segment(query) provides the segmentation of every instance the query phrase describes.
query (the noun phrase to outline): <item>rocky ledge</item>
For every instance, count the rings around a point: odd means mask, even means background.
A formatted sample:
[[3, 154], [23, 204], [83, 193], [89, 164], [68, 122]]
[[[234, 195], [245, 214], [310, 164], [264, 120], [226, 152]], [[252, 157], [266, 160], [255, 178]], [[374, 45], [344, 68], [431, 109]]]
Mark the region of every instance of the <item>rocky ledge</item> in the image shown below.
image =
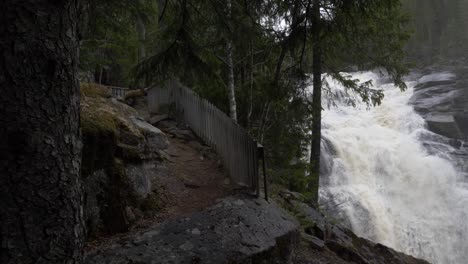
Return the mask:
[[330, 263], [337, 264], [345, 263], [382, 264], [430, 264], [427, 262], [396, 251], [381, 244], [373, 242], [357, 236], [350, 230], [340, 225], [317, 210], [303, 202], [304, 198], [300, 194], [288, 191], [283, 191], [279, 193], [279, 203], [293, 215], [294, 215], [301, 224], [301, 242], [296, 248], [296, 256], [291, 263], [302, 264]]
[[168, 139], [162, 131], [146, 122], [135, 109], [109, 96], [107, 88], [94, 84], [81, 84], [81, 128], [83, 136], [82, 173], [84, 196], [84, 214], [88, 241], [103, 235], [110, 235], [128, 231], [133, 223], [143, 218], [147, 214], [158, 210], [159, 194], [158, 179], [168, 174], [163, 151], [168, 148]]
[[[464, 174], [466, 179], [468, 179], [468, 67], [459, 65], [442, 68], [427, 69], [416, 74], [416, 79], [417, 83], [414, 89], [414, 93], [410, 101], [414, 108], [425, 120], [428, 128], [432, 133], [423, 133], [419, 135], [429, 153], [438, 153], [443, 152], [448, 154], [450, 158]], [[446, 148], [445, 145], [449, 145], [453, 148]]]
[[316, 264], [320, 263], [341, 264], [353, 263], [378, 264], [428, 264], [428, 262], [403, 254], [385, 246], [356, 236], [352, 231], [337, 224], [312, 207], [303, 202], [303, 198], [300, 194], [282, 190], [276, 197], [274, 203], [245, 196], [232, 196], [219, 201], [216, 205], [203, 211], [162, 224], [159, 228], [129, 236], [88, 253], [85, 259], [84, 264], [128, 264], [132, 263], [145, 264], [174, 263], [277, 263]]
[[427, 123], [428, 129], [438, 134], [457, 140], [462, 140], [466, 141], [468, 137], [468, 68], [459, 68], [449, 69], [429, 69], [419, 74], [420, 76], [417, 80], [417, 84], [414, 89], [414, 94], [411, 99], [411, 102], [414, 106], [415, 110], [423, 116]]
[[129, 263], [152, 264], [165, 263], [287, 263], [290, 259], [292, 250], [299, 237], [299, 225], [296, 220], [279, 207], [266, 201], [237, 196], [225, 198], [213, 207], [176, 220], [165, 223], [159, 229], [149, 231], [126, 238], [105, 248], [89, 253], [84, 263], [91, 264], [116, 263], [120, 264]]

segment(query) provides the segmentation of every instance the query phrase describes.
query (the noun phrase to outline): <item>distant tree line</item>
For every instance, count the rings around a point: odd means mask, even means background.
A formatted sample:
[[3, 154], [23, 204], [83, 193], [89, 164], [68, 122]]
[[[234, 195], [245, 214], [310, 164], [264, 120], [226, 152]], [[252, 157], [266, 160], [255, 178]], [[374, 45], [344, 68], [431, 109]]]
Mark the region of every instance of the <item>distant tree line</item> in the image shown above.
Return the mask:
[[441, 63], [445, 63], [455, 60], [464, 60], [468, 59], [468, 0], [404, 0], [404, 10], [411, 16], [409, 27], [414, 33], [409, 42], [407, 50], [408, 56], [408, 60], [415, 66], [427, 65]]

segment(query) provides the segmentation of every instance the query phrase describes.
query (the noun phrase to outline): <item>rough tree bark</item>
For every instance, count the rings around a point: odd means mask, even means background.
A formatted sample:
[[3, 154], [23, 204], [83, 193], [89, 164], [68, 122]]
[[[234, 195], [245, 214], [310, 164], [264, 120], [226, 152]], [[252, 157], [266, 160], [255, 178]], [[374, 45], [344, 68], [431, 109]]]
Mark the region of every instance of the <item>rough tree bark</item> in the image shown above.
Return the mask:
[[320, 42], [321, 23], [320, 4], [320, 0], [313, 0], [312, 13], [312, 30], [313, 52], [313, 78], [312, 119], [312, 138], [310, 158], [310, 178], [309, 189], [313, 195], [314, 202], [318, 202], [318, 194], [320, 171], [321, 127], [321, 117], [322, 107], [321, 103], [322, 85], [322, 81], [321, 77], [322, 71], [322, 52]]
[[82, 201], [80, 177], [81, 143], [79, 128], [79, 91], [76, 73], [78, 52], [77, 29], [77, 19], [78, 0], [8, 0], [0, 2], [0, 85], [1, 89], [0, 102], [0, 264], [25, 263], [80, 263], [82, 259], [83, 236]]
[[138, 46], [138, 61], [140, 62], [144, 60], [146, 56], [145, 44], [146, 40], [146, 28], [145, 23], [143, 19], [141, 14], [137, 14], [136, 18], [137, 20], [136, 27], [138, 35], [138, 39], [139, 43]]
[[[231, 32], [228, 32], [227, 36], [226, 45], [226, 61], [228, 69], [228, 95], [230, 112], [230, 116], [233, 120], [237, 122], [237, 110], [235, 92], [234, 67], [232, 55], [233, 52]], [[231, 0], [227, 0], [227, 18], [230, 23], [232, 12], [232, 5]]]

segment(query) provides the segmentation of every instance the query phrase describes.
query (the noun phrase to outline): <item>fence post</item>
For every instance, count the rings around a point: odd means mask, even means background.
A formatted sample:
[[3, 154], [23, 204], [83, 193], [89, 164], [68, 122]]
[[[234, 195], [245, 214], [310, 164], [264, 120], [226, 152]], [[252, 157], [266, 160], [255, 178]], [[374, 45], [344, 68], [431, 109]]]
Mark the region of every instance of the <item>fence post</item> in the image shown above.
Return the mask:
[[[265, 194], [265, 199], [268, 201], [267, 179], [264, 152], [263, 146], [257, 143], [247, 132], [224, 113], [212, 104], [181, 84], [176, 80], [171, 80], [166, 84], [166, 88], [153, 88], [148, 94], [148, 105], [152, 107], [157, 108], [166, 103], [175, 105], [175, 112], [178, 118], [186, 122], [192, 129], [204, 142], [212, 147], [218, 154], [230, 176], [233, 183], [242, 186], [247, 187], [251, 193], [254, 192], [258, 198], [260, 195], [259, 159], [262, 159]], [[125, 90], [119, 91], [125, 94]]]
[[264, 184], [265, 200], [268, 201], [268, 189], [267, 182], [266, 165], [264, 152], [264, 148], [263, 145], [259, 144], [257, 145], [259, 157], [260, 158], [262, 159], [262, 164], [263, 178]]

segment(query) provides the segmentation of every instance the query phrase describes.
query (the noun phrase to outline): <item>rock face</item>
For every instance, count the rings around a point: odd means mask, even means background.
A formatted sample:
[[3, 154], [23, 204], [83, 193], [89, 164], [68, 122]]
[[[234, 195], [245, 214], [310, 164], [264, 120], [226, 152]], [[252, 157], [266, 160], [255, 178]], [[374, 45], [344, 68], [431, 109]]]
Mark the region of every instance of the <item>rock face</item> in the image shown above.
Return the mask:
[[85, 202], [84, 212], [88, 238], [92, 238], [101, 234], [112, 234], [127, 231], [131, 223], [137, 220], [141, 214], [141, 210], [150, 210], [157, 207], [157, 180], [165, 170], [159, 169], [165, 165], [161, 152], [168, 147], [168, 141], [164, 133], [142, 120], [136, 110], [116, 100], [103, 96], [100, 91], [88, 86], [82, 95], [81, 107], [83, 142], [82, 172]]
[[427, 70], [418, 78], [411, 101], [416, 111], [420, 113], [427, 122], [429, 130], [441, 135], [454, 139], [468, 141], [468, 68], [459, 68], [446, 71]]
[[147, 142], [148, 147], [153, 148], [148, 150], [150, 151], [155, 151], [167, 148], [169, 143], [164, 133], [159, 129], [150, 124], [143, 120], [143, 119], [132, 116], [131, 118], [130, 118], [135, 126], [144, 134], [147, 141]]
[[298, 241], [298, 223], [280, 208], [267, 202], [238, 196], [225, 198], [212, 208], [177, 220], [165, 223], [160, 229], [150, 231], [122, 240], [107, 248], [88, 254], [84, 263], [89, 264], [117, 263], [121, 264], [128, 263], [154, 264], [161, 263], [211, 263], [215, 264], [230, 263], [287, 263], [290, 258], [292, 249]]
[[[302, 226], [302, 237], [307, 246], [302, 251], [312, 250], [313, 254], [307, 254], [307, 258], [298, 259], [293, 263], [357, 263], [390, 264], [428, 264], [428, 262], [398, 252], [381, 244], [377, 244], [363, 238], [358, 237], [350, 230], [332, 222], [326, 218], [323, 214], [303, 202], [300, 194], [287, 191], [282, 191], [280, 195], [283, 205], [298, 218]], [[314, 258], [321, 259], [315, 262]]]
[[[428, 129], [438, 135], [421, 134], [419, 138], [423, 141], [426, 148], [430, 153], [438, 153], [443, 152], [449, 155], [451, 160], [464, 175], [465, 179], [468, 179], [468, 67], [464, 66], [458, 66], [444, 69], [429, 69], [420, 74], [417, 80], [417, 84], [414, 89], [414, 93], [410, 101], [414, 105], [414, 109], [425, 119]], [[455, 149], [440, 149], [442, 145], [437, 143], [441, 143], [452, 146]]]

